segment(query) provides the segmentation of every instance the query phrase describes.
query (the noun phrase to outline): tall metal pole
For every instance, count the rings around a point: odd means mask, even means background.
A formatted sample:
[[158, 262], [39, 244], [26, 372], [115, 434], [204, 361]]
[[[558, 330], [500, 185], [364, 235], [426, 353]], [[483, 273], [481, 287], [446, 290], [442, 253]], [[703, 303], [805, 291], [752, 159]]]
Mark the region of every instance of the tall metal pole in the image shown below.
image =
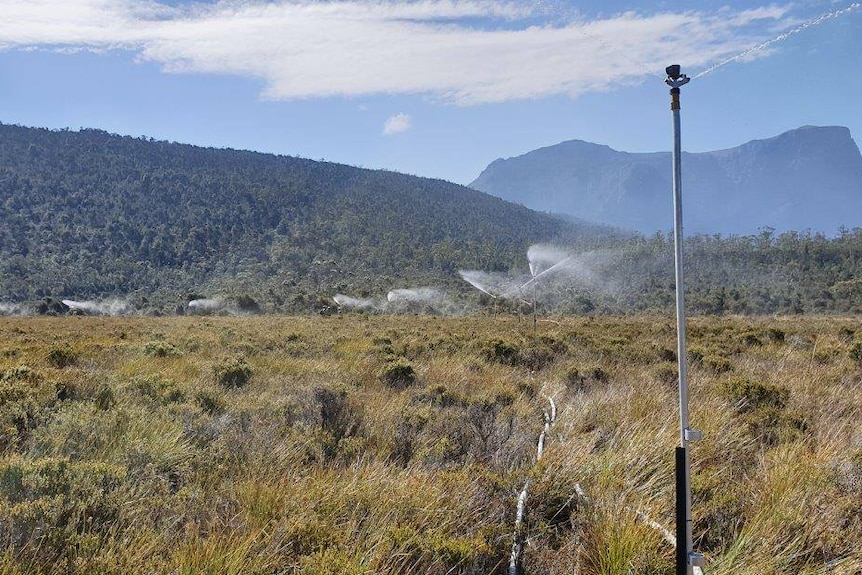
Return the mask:
[[679, 382], [680, 444], [675, 453], [676, 479], [676, 528], [677, 534], [676, 575], [692, 575], [695, 566], [701, 567], [704, 562], [703, 556], [693, 551], [691, 504], [689, 442], [702, 438], [701, 432], [690, 428], [688, 405], [688, 384], [686, 342], [686, 327], [683, 264], [683, 229], [682, 206], [681, 162], [680, 93], [680, 88], [689, 82], [689, 78], [680, 72], [680, 65], [671, 65], [665, 69], [668, 76], [666, 82], [670, 87], [674, 142], [672, 158], [673, 166], [674, 236], [675, 258], [675, 277], [677, 332], [678, 336], [677, 349]]
[[534, 332], [538, 331], [537, 330], [537, 283], [534, 282], [533, 297], [533, 322]]

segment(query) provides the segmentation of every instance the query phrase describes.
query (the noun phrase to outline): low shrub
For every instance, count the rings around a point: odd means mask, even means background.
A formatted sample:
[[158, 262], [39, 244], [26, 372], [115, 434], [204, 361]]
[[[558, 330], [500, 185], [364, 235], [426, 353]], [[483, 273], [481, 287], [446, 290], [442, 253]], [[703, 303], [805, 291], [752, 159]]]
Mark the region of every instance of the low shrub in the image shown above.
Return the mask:
[[517, 364], [517, 359], [521, 350], [519, 346], [513, 343], [498, 339], [487, 343], [483, 350], [483, 354], [487, 360], [507, 365], [513, 366]]
[[226, 408], [226, 404], [223, 398], [212, 392], [203, 390], [195, 394], [195, 402], [201, 410], [208, 414], [213, 416], [218, 415], [224, 412]]
[[521, 350], [517, 357], [516, 364], [521, 365], [533, 371], [538, 371], [543, 369], [555, 361], [558, 354], [554, 349], [542, 343], [538, 343]]
[[594, 388], [598, 384], [603, 384], [609, 382], [609, 375], [602, 367], [596, 366], [583, 369], [572, 367], [566, 372], [565, 379], [565, 384], [568, 390], [576, 392], [584, 392]]
[[423, 408], [410, 408], [406, 410], [396, 424], [396, 431], [393, 437], [393, 445], [390, 453], [389, 460], [399, 464], [406, 465], [414, 457], [421, 432], [427, 425], [432, 416], [431, 410], [426, 407]]
[[223, 387], [229, 389], [239, 388], [245, 386], [251, 379], [253, 372], [253, 368], [242, 359], [231, 358], [223, 360], [216, 364], [213, 369], [213, 372], [216, 382]]
[[801, 413], [786, 409], [790, 391], [785, 387], [767, 383], [753, 381], [743, 378], [737, 378], [724, 383], [723, 392], [752, 436], [759, 439], [764, 445], [773, 446], [802, 438], [809, 428], [808, 420]]
[[676, 384], [679, 378], [678, 368], [677, 364], [667, 361], [669, 362], [664, 362], [657, 365], [652, 369], [652, 377], [659, 383], [669, 386]]
[[95, 404], [98, 409], [105, 411], [109, 410], [116, 405], [117, 401], [116, 395], [110, 385], [104, 384], [95, 396]]
[[697, 346], [690, 346], [687, 352], [687, 357], [690, 364], [694, 364], [702, 362], [709, 352], [705, 349], [701, 347]]
[[421, 393], [416, 395], [413, 399], [413, 404], [427, 404], [434, 407], [443, 408], [449, 407], [455, 405], [466, 405], [466, 399], [460, 395], [451, 391], [444, 384], [437, 384], [429, 387]]
[[60, 369], [74, 365], [78, 362], [78, 356], [74, 351], [67, 347], [54, 347], [49, 352], [47, 356], [47, 360], [50, 365], [56, 368]]
[[49, 458], [30, 460], [14, 458], [0, 463], [0, 502], [5, 506], [4, 521], [0, 529], [7, 549], [25, 550], [36, 555], [35, 560], [40, 563], [51, 562], [65, 556], [90, 534], [106, 534], [119, 518], [122, 506], [119, 490], [127, 477], [122, 467], [101, 462], [74, 462], [66, 458]]
[[744, 378], [734, 378], [724, 383], [722, 390], [725, 397], [734, 404], [735, 409], [741, 414], [765, 407], [783, 410], [791, 392], [785, 387], [767, 383], [754, 381]]
[[759, 347], [763, 345], [762, 341], [757, 333], [753, 331], [749, 331], [740, 335], [739, 340], [742, 345], [749, 347]]
[[181, 402], [185, 400], [185, 394], [179, 388], [177, 382], [167, 378], [157, 375], [145, 376], [134, 378], [131, 383], [133, 389], [139, 392], [142, 396], [150, 398], [163, 404], [176, 403]]
[[537, 383], [530, 381], [520, 381], [516, 384], [516, 388], [519, 394], [521, 394], [529, 398], [534, 398], [537, 393]]
[[152, 341], [145, 344], [144, 350], [147, 355], [153, 357], [159, 357], [161, 358], [180, 355], [180, 351], [172, 344], [162, 341]]
[[26, 366], [22, 365], [0, 373], [0, 450], [8, 448], [20, 440], [37, 425], [39, 416], [46, 404], [46, 399], [41, 392], [41, 379], [38, 374]]
[[529, 345], [521, 345], [500, 339], [496, 339], [488, 342], [483, 346], [482, 353], [487, 361], [515, 367], [520, 366], [533, 371], [541, 370], [555, 361], [558, 356], [564, 353], [567, 348], [564, 344], [550, 338], [541, 338]]
[[825, 345], [816, 347], [812, 357], [815, 362], [822, 365], [828, 365], [841, 356], [844, 350], [842, 346], [826, 344]]
[[56, 398], [60, 401], [67, 401], [76, 399], [79, 394], [78, 386], [74, 382], [56, 381], [54, 384]]
[[378, 337], [374, 337], [372, 340], [372, 343], [378, 353], [385, 355], [394, 355], [394, 351], [392, 339], [389, 337], [382, 336]]
[[378, 377], [383, 383], [392, 388], [397, 389], [403, 389], [412, 385], [415, 381], [416, 377], [414, 369], [411, 363], [405, 359], [401, 358], [389, 362], [378, 372]]
[[357, 435], [362, 421], [362, 413], [350, 402], [345, 390], [336, 390], [325, 387], [318, 387], [313, 391], [313, 396], [317, 404], [319, 417], [319, 425], [322, 432], [320, 437], [324, 456], [329, 460], [338, 454], [339, 443], [345, 438]]
[[0, 382], [24, 382], [35, 383], [41, 381], [41, 376], [29, 367], [25, 365], [21, 365], [4, 371], [0, 374]]
[[656, 352], [657, 360], [661, 362], [677, 362], [677, 352], [669, 348], [659, 347]]
[[464, 537], [448, 536], [433, 530], [418, 531], [410, 527], [396, 527], [389, 529], [387, 535], [388, 543], [395, 555], [409, 558], [410, 572], [443, 573], [490, 573], [495, 571], [495, 564], [498, 560], [500, 550], [495, 543], [489, 543], [481, 533]]
[[733, 370], [733, 363], [728, 359], [718, 355], [707, 355], [702, 362], [703, 366], [716, 374], [722, 374]]
[[778, 328], [772, 327], [767, 329], [766, 334], [767, 339], [771, 342], [777, 344], [784, 344], [786, 335], [784, 331]]

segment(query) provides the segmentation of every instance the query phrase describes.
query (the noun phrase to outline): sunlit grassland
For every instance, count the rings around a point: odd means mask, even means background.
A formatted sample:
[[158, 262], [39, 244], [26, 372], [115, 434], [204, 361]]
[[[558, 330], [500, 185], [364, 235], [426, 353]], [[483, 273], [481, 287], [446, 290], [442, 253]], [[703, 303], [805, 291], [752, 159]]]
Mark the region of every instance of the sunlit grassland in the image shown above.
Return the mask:
[[[352, 316], [326, 317], [2, 318], [0, 333], [0, 573], [244, 573], [501, 573], [508, 563], [517, 493], [530, 477], [524, 573], [672, 573], [673, 550], [654, 525], [673, 526], [673, 450], [679, 434], [674, 329], [671, 317], [559, 318], [538, 325], [512, 317]], [[852, 318], [695, 318], [690, 322], [691, 420], [706, 436], [692, 447], [695, 548], [707, 554], [710, 574], [861, 573], [862, 557], [862, 321]], [[548, 396], [555, 399], [559, 413], [540, 465], [533, 462]]]

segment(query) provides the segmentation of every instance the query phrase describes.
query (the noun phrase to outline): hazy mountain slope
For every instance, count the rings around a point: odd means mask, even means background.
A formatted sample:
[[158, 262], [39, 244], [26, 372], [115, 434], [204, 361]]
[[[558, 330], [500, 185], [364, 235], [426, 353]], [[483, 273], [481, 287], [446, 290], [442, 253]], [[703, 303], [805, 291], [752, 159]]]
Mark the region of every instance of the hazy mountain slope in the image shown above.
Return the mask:
[[[753, 141], [732, 149], [702, 153], [684, 153], [682, 160], [685, 222], [688, 230], [709, 233], [750, 233], [767, 226], [781, 230], [806, 229], [833, 233], [841, 226], [851, 227], [862, 226], [862, 156], [847, 127], [808, 127], [790, 131], [770, 139]], [[628, 153], [581, 141], [568, 141], [513, 158], [492, 162], [470, 186], [538, 210], [568, 213], [589, 220], [650, 232], [672, 227], [671, 194], [671, 161], [669, 153]]]
[[[453, 276], [458, 266], [503, 270], [521, 260], [528, 244], [578, 232], [574, 224], [447, 182], [303, 159], [232, 150], [219, 150], [112, 135], [97, 130], [57, 131], [0, 125], [0, 300], [26, 300], [45, 296], [92, 297], [129, 293], [175, 293], [196, 289], [246, 289], [257, 292], [268, 289], [273, 300], [286, 301], [336, 289], [373, 290], [381, 283]], [[600, 228], [580, 226], [588, 236]]]

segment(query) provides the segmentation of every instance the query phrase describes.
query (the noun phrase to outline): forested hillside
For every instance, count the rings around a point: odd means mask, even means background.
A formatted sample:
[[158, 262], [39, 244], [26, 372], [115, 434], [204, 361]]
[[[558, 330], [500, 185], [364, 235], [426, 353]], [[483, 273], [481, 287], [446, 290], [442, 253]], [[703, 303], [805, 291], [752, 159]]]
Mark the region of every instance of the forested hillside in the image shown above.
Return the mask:
[[516, 262], [530, 243], [577, 232], [571, 224], [448, 182], [323, 162], [242, 151], [212, 149], [112, 135], [98, 130], [54, 131], [2, 125], [0, 135], [0, 301], [25, 301], [48, 297], [98, 298], [132, 295], [137, 306], [154, 296], [174, 297], [188, 291], [249, 292], [269, 300], [277, 307], [303, 309], [310, 298], [336, 290], [385, 291], [396, 281], [450, 278], [459, 266], [506, 270]]
[[[249, 311], [305, 313], [334, 306], [333, 295], [342, 294], [386, 302], [389, 290], [422, 286], [438, 287], [451, 311], [487, 309], [513, 313], [528, 311], [534, 298], [541, 313], [612, 313], [670, 311], [674, 305], [672, 244], [668, 235], [638, 236], [603, 226], [549, 216], [448, 182], [303, 159], [232, 150], [219, 150], [112, 135], [97, 130], [55, 131], [0, 125], [0, 313], [65, 311], [59, 300], [109, 300], [108, 309], [139, 313], [183, 313], [192, 298], [230, 298]], [[862, 313], [862, 229], [844, 230], [834, 238], [803, 231], [778, 234], [767, 228], [752, 236], [688, 236], [686, 270], [689, 309], [696, 314]], [[536, 242], [554, 243], [556, 252], [572, 254], [562, 272], [548, 275], [530, 289], [493, 300], [458, 277], [458, 270], [475, 270], [517, 286], [529, 279], [527, 248]], [[374, 309], [425, 311], [425, 306], [383, 306]]]

